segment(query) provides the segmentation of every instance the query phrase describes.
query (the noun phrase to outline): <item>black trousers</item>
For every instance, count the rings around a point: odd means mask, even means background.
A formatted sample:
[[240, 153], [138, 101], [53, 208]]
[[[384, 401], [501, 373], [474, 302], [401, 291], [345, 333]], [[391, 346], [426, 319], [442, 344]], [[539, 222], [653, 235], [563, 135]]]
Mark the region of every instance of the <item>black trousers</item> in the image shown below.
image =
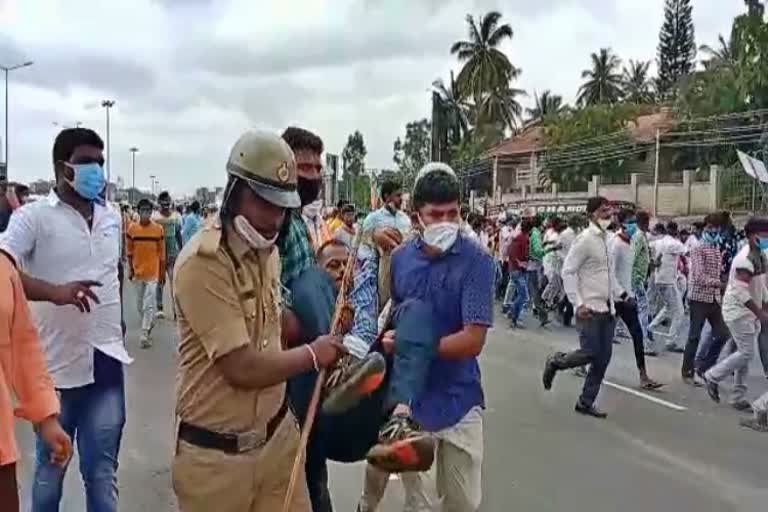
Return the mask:
[[728, 329], [723, 319], [720, 304], [695, 301], [689, 301], [690, 317], [690, 324], [689, 335], [684, 352], [681, 373], [683, 378], [692, 378], [694, 374], [694, 364], [700, 341], [701, 334], [705, 321], [709, 323], [711, 327], [716, 346], [722, 347], [725, 342], [730, 336]]
[[616, 312], [618, 317], [625, 323], [632, 339], [637, 368], [641, 372], [645, 372], [645, 363], [644, 344], [642, 328], [639, 319], [638, 309], [636, 303], [631, 303], [622, 301], [615, 303]]

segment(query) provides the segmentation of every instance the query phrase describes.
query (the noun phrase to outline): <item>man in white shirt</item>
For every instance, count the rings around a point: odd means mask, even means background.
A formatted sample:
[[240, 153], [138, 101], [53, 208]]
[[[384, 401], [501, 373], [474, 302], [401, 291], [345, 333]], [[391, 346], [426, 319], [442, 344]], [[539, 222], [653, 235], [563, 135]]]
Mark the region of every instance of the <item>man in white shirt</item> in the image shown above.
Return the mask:
[[613, 275], [616, 285], [614, 292], [615, 306], [617, 315], [625, 324], [632, 339], [636, 363], [639, 372], [641, 388], [649, 390], [654, 390], [663, 386], [648, 377], [646, 368], [644, 340], [643, 331], [640, 322], [637, 303], [632, 282], [634, 255], [631, 244], [632, 238], [638, 230], [637, 218], [633, 211], [622, 209], [617, 215], [619, 230], [609, 242], [609, 251], [611, 258]]
[[[100, 195], [105, 185], [103, 166], [103, 142], [95, 132], [84, 128], [64, 129], [57, 137], [52, 151], [56, 185], [47, 198], [25, 206], [14, 213], [8, 228], [0, 240], [0, 249], [21, 265], [24, 288], [31, 305], [47, 360], [48, 368], [61, 400], [60, 421], [65, 431], [76, 440], [89, 511], [114, 512], [118, 510], [117, 460], [125, 416], [125, 404], [122, 364], [132, 361], [124, 349], [121, 325], [120, 258], [121, 216], [110, 207], [103, 205]], [[32, 488], [32, 512], [59, 511], [65, 469], [51, 463], [48, 449], [38, 437], [35, 473]]]
[[708, 393], [715, 402], [720, 402], [719, 383], [732, 374], [736, 376], [730, 396], [729, 404], [738, 410], [748, 410], [752, 407], [746, 399], [746, 379], [750, 362], [754, 358], [756, 342], [762, 323], [768, 321], [768, 290], [766, 286], [766, 272], [768, 268], [768, 262], [763, 251], [768, 249], [768, 218], [752, 217], [744, 227], [748, 242], [737, 254], [732, 263], [727, 285], [722, 304], [722, 313], [737, 350], [705, 372], [704, 376]]
[[683, 353], [684, 349], [680, 341], [681, 330], [684, 319], [684, 313], [682, 296], [678, 287], [678, 260], [686, 254], [686, 249], [684, 245], [678, 238], [678, 224], [672, 221], [666, 225], [666, 235], [652, 243], [656, 260], [660, 262], [655, 272], [655, 282], [657, 292], [663, 306], [649, 326], [649, 331], [655, 332], [661, 323], [669, 318], [670, 324], [666, 345], [667, 350], [672, 352]]
[[611, 271], [612, 266], [608, 249], [607, 227], [611, 224], [611, 207], [608, 200], [600, 196], [590, 198], [587, 202], [587, 212], [591, 223], [576, 239], [564, 263], [562, 274], [565, 291], [570, 301], [576, 308], [580, 348], [569, 353], [557, 353], [547, 358], [542, 378], [544, 388], [550, 390], [557, 371], [590, 364], [581, 395], [574, 407], [577, 412], [598, 418], [604, 418], [608, 416], [594, 405], [612, 355], [612, 344], [616, 322], [613, 293], [616, 283]]

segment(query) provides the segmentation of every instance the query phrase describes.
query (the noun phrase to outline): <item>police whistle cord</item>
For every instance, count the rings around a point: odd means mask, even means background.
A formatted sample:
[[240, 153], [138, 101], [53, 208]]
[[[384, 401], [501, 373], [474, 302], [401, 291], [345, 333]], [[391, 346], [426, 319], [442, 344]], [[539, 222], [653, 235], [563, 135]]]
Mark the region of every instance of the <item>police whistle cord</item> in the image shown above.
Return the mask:
[[[326, 368], [322, 368], [318, 374], [300, 436], [299, 444], [292, 468], [290, 478], [283, 505], [282, 512], [290, 512], [296, 485], [300, 471], [304, 471], [304, 457], [310, 433], [317, 413], [321, 392], [324, 386], [327, 374]], [[358, 251], [363, 236], [362, 229], [356, 234], [346, 265], [345, 270], [337, 297], [330, 335], [340, 335], [342, 320], [346, 315], [348, 308], [349, 296], [353, 287], [354, 269]]]

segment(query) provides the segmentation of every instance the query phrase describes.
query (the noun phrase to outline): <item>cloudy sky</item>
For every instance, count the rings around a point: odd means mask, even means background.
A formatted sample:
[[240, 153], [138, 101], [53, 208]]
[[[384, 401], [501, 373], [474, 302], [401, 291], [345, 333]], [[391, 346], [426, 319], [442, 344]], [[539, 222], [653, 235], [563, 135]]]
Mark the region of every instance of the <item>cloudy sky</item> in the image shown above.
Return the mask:
[[[363, 133], [368, 150], [367, 167], [392, 167], [392, 144], [408, 121], [429, 116], [430, 82], [459, 68], [448, 49], [454, 40], [466, 38], [465, 15], [498, 9], [514, 29], [514, 39], [503, 47], [512, 61], [524, 71], [517, 85], [532, 94], [548, 88], [572, 101], [591, 52], [610, 45], [623, 59], [653, 59], [665, 0], [72, 0], [0, 0], [0, 66], [34, 59], [34, 66], [10, 73], [10, 174], [12, 180], [27, 181], [51, 176], [50, 150], [59, 126], [81, 122], [105, 135], [105, 118], [100, 102], [106, 98], [117, 101], [112, 113], [112, 172], [131, 184], [130, 146], [138, 146], [136, 185], [149, 189], [149, 175], [158, 175], [161, 187], [183, 195], [198, 186], [222, 185], [228, 149], [244, 129], [254, 126], [278, 131], [291, 123], [310, 128], [323, 136], [328, 150], [339, 154], [349, 134], [358, 128]], [[742, 0], [693, 0], [697, 43], [715, 43], [718, 33], [729, 33], [732, 18], [744, 10]]]

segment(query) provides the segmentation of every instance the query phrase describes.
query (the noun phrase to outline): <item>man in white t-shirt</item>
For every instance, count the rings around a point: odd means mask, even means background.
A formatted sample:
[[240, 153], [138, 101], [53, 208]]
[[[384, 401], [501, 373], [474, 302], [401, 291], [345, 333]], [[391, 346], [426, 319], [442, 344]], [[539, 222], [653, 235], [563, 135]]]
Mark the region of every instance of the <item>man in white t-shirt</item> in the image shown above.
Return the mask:
[[685, 351], [679, 340], [684, 317], [682, 296], [678, 287], [678, 267], [679, 259], [685, 255], [686, 249], [683, 243], [678, 238], [678, 224], [672, 221], [666, 225], [666, 234], [661, 238], [651, 243], [658, 266], [655, 272], [655, 282], [657, 291], [662, 307], [649, 326], [650, 331], [655, 332], [662, 322], [669, 318], [670, 324], [666, 345], [669, 351], [681, 353]]
[[754, 356], [757, 338], [760, 332], [761, 322], [768, 322], [768, 292], [765, 279], [768, 262], [762, 250], [768, 249], [768, 218], [752, 217], [745, 226], [748, 243], [738, 252], [732, 263], [727, 286], [722, 302], [722, 313], [736, 347], [736, 351], [708, 370], [704, 375], [708, 393], [715, 402], [719, 402], [719, 383], [733, 373], [735, 382], [730, 395], [729, 403], [738, 410], [750, 410], [752, 407], [746, 399], [746, 381], [749, 365]]

